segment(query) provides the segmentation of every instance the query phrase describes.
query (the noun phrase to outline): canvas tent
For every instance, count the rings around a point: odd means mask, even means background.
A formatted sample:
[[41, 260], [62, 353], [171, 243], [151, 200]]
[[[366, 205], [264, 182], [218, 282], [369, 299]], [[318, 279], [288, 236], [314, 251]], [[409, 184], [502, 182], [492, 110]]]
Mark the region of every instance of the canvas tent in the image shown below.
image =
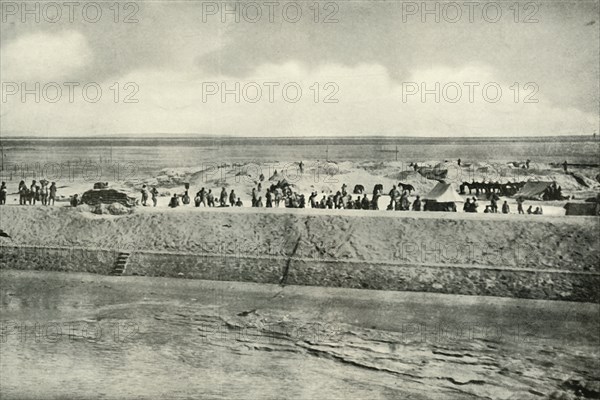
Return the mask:
[[527, 182], [515, 196], [518, 197], [522, 197], [526, 199], [538, 200], [542, 199], [542, 197], [546, 191], [552, 184], [552, 182]]
[[439, 182], [427, 195], [423, 196], [423, 200], [435, 201], [439, 203], [458, 202], [464, 202], [463, 198], [459, 195], [452, 184]]

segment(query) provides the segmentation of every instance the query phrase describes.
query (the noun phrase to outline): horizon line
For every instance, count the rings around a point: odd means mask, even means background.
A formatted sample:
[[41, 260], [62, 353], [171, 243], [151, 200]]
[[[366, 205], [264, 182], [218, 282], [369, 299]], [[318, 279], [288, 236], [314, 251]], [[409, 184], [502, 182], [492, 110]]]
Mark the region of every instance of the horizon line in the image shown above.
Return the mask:
[[229, 139], [238, 140], [243, 139], [296, 140], [337, 139], [357, 139], [362, 140], [385, 139], [443, 139], [447, 140], [500, 139], [504, 140], [513, 139], [532, 139], [555, 138], [580, 138], [595, 137], [596, 133], [589, 134], [567, 134], [545, 135], [509, 136], [459, 136], [455, 137], [441, 136], [400, 136], [386, 135], [364, 136], [355, 135], [341, 136], [245, 136], [224, 135], [194, 134], [151, 133], [153, 134], [127, 134], [80, 136], [36, 136], [10, 135], [0, 134], [0, 140], [5, 139], [53, 140], [67, 139], [88, 140], [100, 139], [113, 140], [127, 140], [134, 139], [138, 140], [159, 139], [165, 140], [190, 139]]

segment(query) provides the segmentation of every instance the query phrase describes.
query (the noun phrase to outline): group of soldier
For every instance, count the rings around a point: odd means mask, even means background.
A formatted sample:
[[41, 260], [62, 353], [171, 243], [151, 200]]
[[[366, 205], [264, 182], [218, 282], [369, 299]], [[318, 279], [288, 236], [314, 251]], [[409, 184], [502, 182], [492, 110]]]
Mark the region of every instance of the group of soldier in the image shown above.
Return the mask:
[[148, 203], [149, 197], [150, 195], [153, 203], [153, 206], [156, 207], [158, 202], [157, 198], [159, 193], [155, 186], [150, 189], [148, 189], [146, 185], [143, 185], [141, 192], [142, 198], [140, 203], [144, 206], [148, 206], [149, 204]]
[[561, 186], [557, 186], [556, 182], [553, 182], [544, 192], [542, 196], [543, 201], [544, 200], [562, 200], [566, 198], [562, 194], [562, 190]]
[[[357, 198], [353, 199], [352, 195], [348, 193], [346, 184], [343, 184], [340, 191], [337, 191], [336, 194], [323, 195], [321, 199], [317, 201], [317, 192], [313, 192], [309, 199], [312, 208], [347, 209], [379, 210], [379, 200], [382, 195], [383, 188], [379, 184], [374, 188], [372, 197], [370, 200], [367, 195], [359, 192]], [[410, 203], [408, 199], [409, 194], [406, 190], [401, 193], [394, 185], [389, 193], [390, 201], [386, 210], [410, 210]], [[413, 205], [413, 210], [420, 211], [421, 207], [421, 202], [418, 195]]]
[[[49, 182], [46, 180], [41, 180], [39, 183], [34, 179], [29, 187], [28, 187], [24, 180], [21, 180], [18, 187], [19, 199], [19, 205], [35, 205], [38, 201], [43, 205], [54, 205], [57, 194], [56, 182]], [[6, 204], [8, 194], [7, 191], [7, 186], [5, 182], [1, 182], [0, 187], [0, 205]]]
[[[347, 190], [347, 185], [343, 184], [340, 190], [335, 193], [323, 194], [320, 200], [318, 198], [318, 192], [313, 191], [309, 197], [308, 202], [311, 208], [322, 209], [346, 209], [369, 210], [378, 210], [382, 187], [375, 188], [371, 199], [365, 194], [358, 193], [358, 195], [355, 199]], [[391, 210], [407, 210], [411, 209], [411, 204], [409, 200], [409, 194], [406, 190], [401, 193], [394, 185], [389, 194], [390, 198], [390, 202], [386, 209]], [[412, 204], [412, 209], [416, 211], [421, 211], [421, 201], [419, 196], [416, 196], [416, 200]]]
[[306, 204], [305, 195], [294, 192], [290, 186], [284, 182], [278, 180], [278, 182], [265, 190], [265, 201], [263, 204], [262, 196], [258, 196], [261, 190], [260, 183], [258, 187], [252, 189], [251, 197], [252, 207], [264, 207], [269, 208], [278, 207], [282, 204], [287, 208], [305, 208]]
[[[379, 200], [382, 195], [382, 185], [377, 185], [371, 198], [366, 194], [359, 193], [355, 198], [347, 191], [346, 183], [336, 193], [322, 194], [322, 198], [318, 200], [318, 191], [313, 191], [306, 202], [304, 194], [300, 194], [293, 191], [291, 186], [284, 181], [279, 181], [265, 190], [265, 201], [263, 201], [261, 184], [253, 188], [251, 194], [251, 206], [257, 208], [276, 208], [282, 205], [286, 208], [343, 209], [370, 210], [379, 210]], [[197, 207], [242, 207], [243, 203], [232, 188], [230, 192], [223, 186], [218, 197], [213, 194], [212, 189], [206, 189], [202, 187], [196, 194], [193, 200], [193, 204]], [[410, 194], [409, 190], [399, 190], [395, 184], [389, 192], [390, 201], [386, 210], [406, 211], [410, 210], [417, 211], [422, 211], [424, 206], [418, 194], [412, 204], [409, 198]], [[189, 195], [189, 187], [187, 186], [183, 195], [173, 194], [169, 202], [169, 207], [174, 208], [184, 205], [192, 204], [192, 199]], [[142, 191], [142, 205], [147, 206], [150, 194], [155, 207], [156, 205], [158, 192], [154, 186], [149, 192], [144, 184]]]
[[[382, 185], [376, 185], [370, 200], [367, 194], [360, 193], [354, 198], [347, 190], [347, 185], [343, 184], [340, 190], [327, 194], [323, 193], [321, 199], [318, 199], [318, 191], [313, 191], [306, 202], [305, 196], [293, 191], [291, 185], [284, 181], [278, 181], [264, 191], [265, 202], [263, 200], [261, 182], [251, 190], [251, 206], [257, 208], [274, 208], [282, 206], [288, 208], [341, 209], [372, 210], [378, 210], [383, 188]], [[243, 207], [243, 203], [232, 188], [229, 192], [223, 186], [219, 195], [215, 196], [211, 189], [201, 188], [192, 200], [189, 194], [189, 186], [187, 184], [183, 195], [173, 194], [169, 202], [169, 207], [174, 208], [184, 205], [193, 204], [197, 207]], [[424, 206], [419, 195], [415, 196], [414, 202], [409, 200], [411, 190], [405, 190], [406, 185], [401, 184], [394, 185], [388, 194], [390, 200], [386, 210], [406, 211], [410, 210], [417, 211], [428, 210]], [[485, 206], [483, 213], [497, 213], [510, 214], [510, 207], [506, 200], [499, 209], [498, 203], [501, 197], [496, 193], [492, 193], [490, 197], [490, 204]], [[142, 205], [147, 206], [150, 196], [155, 207], [157, 203], [158, 190], [153, 186], [149, 191], [144, 184], [142, 191]], [[477, 213], [479, 206], [476, 196], [465, 200], [463, 211], [469, 213]], [[534, 212], [531, 205], [525, 213], [523, 206], [523, 197], [517, 199], [517, 213], [522, 214], [543, 214], [542, 207], [537, 207]]]
[[[215, 197], [211, 189], [206, 190], [203, 186], [200, 191], [197, 192], [193, 200], [195, 207], [205, 206], [206, 207], [216, 207], [217, 205]], [[225, 187], [223, 187], [218, 199], [218, 206], [223, 207], [242, 207], [243, 203], [239, 197], [237, 197], [233, 189], [228, 193]], [[189, 194], [189, 189], [187, 186], [184, 194], [180, 196], [173, 194], [168, 205], [171, 208], [175, 208], [181, 205], [190, 205], [192, 200]], [[154, 187], [151, 192], [154, 205], [156, 207], [156, 197], [159, 193]], [[141, 205], [146, 205], [143, 200]]]

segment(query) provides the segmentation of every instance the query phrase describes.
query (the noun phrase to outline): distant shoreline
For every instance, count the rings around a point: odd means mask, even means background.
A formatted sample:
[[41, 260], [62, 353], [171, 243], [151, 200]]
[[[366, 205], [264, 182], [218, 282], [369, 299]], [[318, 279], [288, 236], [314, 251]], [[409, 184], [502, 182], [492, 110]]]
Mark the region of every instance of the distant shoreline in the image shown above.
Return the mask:
[[108, 146], [112, 145], [125, 146], [135, 146], [204, 145], [296, 145], [377, 145], [426, 144], [430, 145], [441, 144], [447, 145], [460, 144], [494, 143], [519, 142], [526, 143], [535, 142], [600, 142], [591, 135], [574, 135], [572, 136], [535, 136], [513, 137], [459, 137], [455, 138], [435, 137], [400, 137], [380, 136], [363, 138], [350, 136], [346, 137], [244, 137], [222, 136], [204, 136], [200, 137], [188, 136], [161, 137], [153, 136], [126, 136], [112, 137], [106, 136], [84, 137], [32, 137], [16, 136], [0, 137], [0, 145], [5, 146], [29, 145], [86, 146]]

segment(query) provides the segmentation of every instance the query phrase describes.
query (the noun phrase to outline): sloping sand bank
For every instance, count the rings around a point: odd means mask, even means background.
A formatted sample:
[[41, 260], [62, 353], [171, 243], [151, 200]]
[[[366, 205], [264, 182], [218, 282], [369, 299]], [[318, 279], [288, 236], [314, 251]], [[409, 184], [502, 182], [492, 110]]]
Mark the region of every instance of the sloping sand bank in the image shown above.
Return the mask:
[[[593, 217], [558, 217], [503, 215], [468, 215], [460, 214], [338, 210], [326, 214], [320, 210], [285, 210], [227, 209], [158, 211], [143, 209], [133, 215], [119, 216], [98, 216], [76, 209], [64, 208], [2, 207], [0, 227], [13, 238], [3, 240], [2, 246], [29, 246], [35, 252], [44, 247], [70, 248], [72, 265], [67, 268], [43, 267], [32, 257], [23, 257], [23, 252], [1, 262], [4, 268], [88, 270], [94, 265], [87, 258], [78, 269], [75, 254], [82, 248], [117, 254], [121, 252], [131, 253], [126, 273], [131, 274], [261, 282], [371, 288], [376, 289], [433, 291], [454, 293], [598, 301], [593, 285], [597, 285], [600, 277], [600, 246], [598, 240], [598, 220]], [[18, 265], [17, 259], [28, 259], [29, 266]]]

